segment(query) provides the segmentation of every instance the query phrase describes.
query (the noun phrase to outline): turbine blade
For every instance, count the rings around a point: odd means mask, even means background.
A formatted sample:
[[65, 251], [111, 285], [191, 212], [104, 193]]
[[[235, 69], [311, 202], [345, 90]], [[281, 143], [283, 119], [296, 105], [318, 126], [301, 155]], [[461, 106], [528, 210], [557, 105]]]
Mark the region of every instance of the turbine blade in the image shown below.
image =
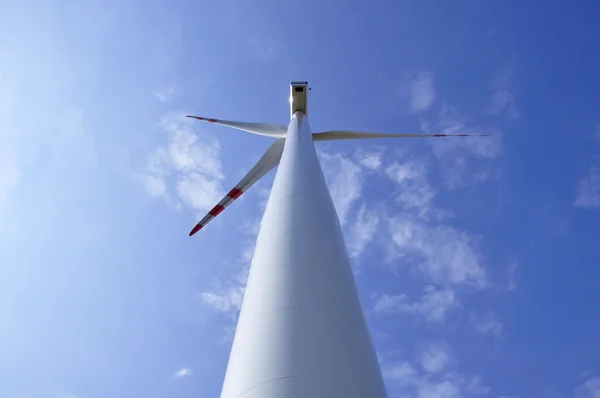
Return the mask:
[[279, 124], [265, 123], [243, 122], [230, 121], [196, 116], [186, 115], [186, 117], [221, 125], [248, 132], [255, 134], [277, 138], [285, 138], [287, 130], [284, 126]]
[[229, 191], [221, 201], [210, 210], [206, 216], [199, 221], [189, 234], [189, 237], [193, 235], [205, 226], [218, 215], [236, 199], [273, 168], [279, 164], [284, 147], [285, 139], [280, 139], [273, 143], [251, 170], [246, 174], [236, 186]]
[[447, 137], [454, 136], [458, 137], [479, 136], [490, 136], [486, 134], [389, 134], [369, 132], [365, 132], [341, 130], [337, 130], [335, 131], [330, 131], [313, 134], [313, 141], [347, 140], [351, 139], [378, 138], [408, 138], [431, 137]]

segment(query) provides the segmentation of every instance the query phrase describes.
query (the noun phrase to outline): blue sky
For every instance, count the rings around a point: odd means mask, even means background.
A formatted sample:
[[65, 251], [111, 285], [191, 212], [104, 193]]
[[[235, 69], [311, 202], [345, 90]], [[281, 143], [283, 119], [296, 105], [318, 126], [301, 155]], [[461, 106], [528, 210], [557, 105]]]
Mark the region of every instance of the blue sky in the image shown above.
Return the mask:
[[312, 87], [309, 109], [313, 131], [345, 128], [395, 133], [436, 132], [489, 132], [491, 139], [364, 141], [318, 144], [320, 158], [343, 225], [359, 289], [391, 397], [600, 398], [600, 248], [600, 79], [598, 5], [591, 1], [543, 3], [505, 2], [282, 2], [272, 0], [203, 2], [137, 2], [13, 1], [3, 2], [0, 22], [0, 398], [218, 397], [253, 246], [274, 173], [268, 176], [193, 239], [186, 236], [196, 220], [244, 175], [270, 144], [270, 139], [181, 119], [183, 113], [236, 120], [288, 123], [290, 80], [308, 80]]

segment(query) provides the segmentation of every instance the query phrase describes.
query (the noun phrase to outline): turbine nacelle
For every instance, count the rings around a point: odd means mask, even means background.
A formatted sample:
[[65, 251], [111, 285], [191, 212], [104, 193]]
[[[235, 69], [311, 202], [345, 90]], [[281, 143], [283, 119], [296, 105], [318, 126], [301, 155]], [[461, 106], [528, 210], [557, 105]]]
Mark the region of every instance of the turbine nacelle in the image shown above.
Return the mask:
[[307, 96], [310, 89], [308, 86], [308, 82], [293, 81], [290, 85], [290, 119], [297, 112], [301, 112], [305, 115], [307, 115]]

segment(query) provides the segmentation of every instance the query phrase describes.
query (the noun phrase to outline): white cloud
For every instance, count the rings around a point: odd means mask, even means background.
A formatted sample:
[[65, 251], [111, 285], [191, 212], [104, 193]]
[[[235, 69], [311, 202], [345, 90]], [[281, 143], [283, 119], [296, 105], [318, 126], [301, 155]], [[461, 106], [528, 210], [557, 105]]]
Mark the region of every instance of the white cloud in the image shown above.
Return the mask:
[[347, 215], [352, 205], [361, 195], [363, 179], [363, 170], [354, 162], [350, 159], [340, 154], [332, 154], [320, 151], [319, 156], [328, 186], [340, 220], [341, 224], [345, 225]]
[[437, 119], [433, 122], [423, 121], [421, 127], [423, 131], [430, 133], [457, 134], [490, 134], [490, 137], [448, 137], [428, 141], [439, 164], [444, 183], [448, 189], [456, 189], [484, 181], [497, 175], [491, 167], [489, 162], [498, 158], [502, 153], [502, 133], [493, 127], [484, 128], [471, 118], [451, 106], [444, 104]]
[[460, 304], [454, 292], [450, 290], [436, 290], [433, 286], [429, 285], [424, 288], [424, 294], [418, 301], [410, 302], [405, 294], [393, 296], [385, 295], [381, 296], [377, 301], [374, 309], [378, 312], [400, 312], [416, 314], [421, 316], [428, 322], [433, 323], [437, 323], [445, 321], [449, 312], [459, 307]]
[[591, 166], [586, 175], [579, 183], [579, 192], [574, 204], [575, 207], [591, 209], [594, 208], [600, 208], [600, 167], [596, 166]]
[[148, 193], [153, 196], [158, 197], [162, 197], [167, 195], [167, 187], [165, 181], [161, 178], [149, 174], [145, 174], [140, 177]]
[[575, 398], [600, 398], [600, 377], [595, 377], [590, 379], [585, 382], [578, 388], [574, 391]]
[[430, 226], [405, 216], [400, 216], [389, 219], [389, 228], [398, 256], [407, 260], [413, 260], [414, 266], [429, 279], [442, 285], [461, 284], [466, 284], [479, 288], [486, 287], [486, 273], [482, 265], [482, 256], [477, 249], [478, 238], [455, 228], [446, 225]]
[[424, 383], [419, 386], [418, 398], [461, 398], [460, 389], [460, 385], [456, 382], [452, 380], [442, 380], [444, 381], [429, 383]]
[[178, 90], [176, 89], [175, 85], [171, 85], [161, 90], [156, 90], [153, 92], [154, 96], [162, 102], [169, 102], [173, 101], [178, 94]]
[[172, 375], [176, 378], [182, 378], [187, 377], [192, 375], [192, 369], [188, 367], [184, 368], [181, 368]]
[[351, 257], [358, 257], [372, 240], [380, 222], [379, 216], [375, 211], [367, 212], [367, 205], [362, 205], [353, 221], [352, 225], [348, 227], [348, 245], [349, 253]]
[[426, 372], [431, 373], [437, 373], [445, 369], [450, 365], [452, 358], [447, 344], [440, 342], [430, 342], [421, 353], [418, 361]]
[[192, 132], [190, 120], [184, 118], [183, 114], [171, 113], [161, 117], [159, 125], [167, 134], [167, 144], [159, 147], [147, 159], [146, 171], [137, 176], [142, 182], [146, 190], [150, 195], [163, 198], [168, 201], [174, 201], [178, 204], [184, 204], [194, 210], [205, 212], [217, 203], [222, 197], [221, 181], [224, 177], [221, 170], [220, 155], [220, 147], [218, 141], [206, 139], [200, 140], [197, 135]]
[[433, 76], [431, 72], [421, 71], [412, 76], [409, 85], [409, 108], [411, 113], [422, 113], [429, 109], [435, 100], [436, 95], [433, 83]]
[[386, 169], [386, 172], [391, 179], [399, 183], [410, 180], [420, 179], [421, 180], [426, 180], [427, 175], [427, 171], [425, 165], [414, 162], [408, 162], [401, 164], [394, 162]]
[[380, 168], [382, 164], [381, 155], [380, 153], [370, 152], [359, 158], [358, 160], [360, 164], [368, 169], [372, 170], [376, 170]]
[[389, 381], [403, 385], [412, 384], [416, 382], [418, 377], [418, 372], [411, 363], [407, 362], [397, 362], [383, 367], [382, 372], [385, 379]]
[[219, 292], [205, 292], [201, 293], [201, 297], [204, 303], [219, 312], [239, 311], [241, 305], [244, 292], [244, 288], [241, 286], [236, 286], [234, 287], [230, 287]]
[[472, 376], [471, 377], [467, 377], [463, 379], [464, 384], [464, 388], [467, 393], [471, 395], [485, 395], [489, 393], [489, 387], [485, 386], [480, 376]]
[[[430, 370], [419, 371], [415, 365], [408, 361], [388, 362], [384, 363], [382, 367], [383, 376], [387, 383], [391, 396], [407, 398], [461, 398], [482, 396], [489, 393], [489, 388], [482, 384], [481, 377], [470, 375], [463, 375], [456, 371], [451, 360], [438, 359]], [[441, 346], [446, 343], [437, 343]]]
[[505, 114], [509, 120], [516, 120], [520, 115], [521, 111], [516, 104], [516, 100], [512, 90], [512, 79], [514, 72], [513, 68], [510, 66], [506, 66], [494, 80], [491, 86], [492, 94], [491, 104], [488, 110], [489, 113], [494, 114]]
[[493, 312], [488, 312], [481, 318], [476, 318], [473, 320], [474, 326], [478, 331], [484, 334], [490, 334], [495, 336], [499, 336], [503, 331], [503, 324]]
[[[218, 312], [234, 315], [238, 313], [241, 307], [246, 288], [250, 268], [260, 224], [260, 217], [253, 220], [241, 224], [240, 230], [246, 241], [245, 246], [240, 255], [239, 261], [235, 262], [235, 271], [232, 273], [227, 272], [225, 276], [221, 276], [215, 283], [216, 287], [210, 290], [200, 293], [199, 297], [205, 305]], [[227, 330], [227, 337], [232, 330]]]
[[449, 372], [436, 379], [424, 378], [419, 382], [417, 397], [420, 398], [459, 398], [479, 396], [485, 395], [489, 392], [489, 388], [483, 385], [480, 378], [476, 376], [464, 376], [453, 372]]
[[[453, 138], [434, 140], [430, 141], [433, 145], [434, 152], [438, 158], [455, 155], [459, 149], [479, 159], [496, 159], [501, 153], [502, 149], [498, 132], [491, 137]], [[474, 120], [459, 111], [454, 107], [444, 104], [440, 113], [437, 125], [440, 133], [447, 134], [486, 134], [490, 132], [483, 128]]]
[[177, 193], [180, 199], [191, 208], [201, 210], [207, 210], [214, 206], [222, 197], [222, 191], [221, 186], [214, 177], [208, 176], [204, 174], [193, 172], [184, 176], [180, 176], [177, 182]]
[[[394, 162], [386, 168], [386, 173], [390, 179], [399, 184], [399, 193], [396, 199], [403, 205], [406, 210], [415, 211], [421, 217], [428, 218], [434, 209], [431, 203], [436, 194], [436, 192], [427, 181], [427, 169], [425, 164], [412, 161], [408, 161], [403, 163]], [[440, 216], [441, 212], [435, 212], [436, 215]]]
[[218, 141], [214, 140], [199, 141], [198, 136], [192, 132], [190, 119], [184, 118], [182, 114], [171, 114], [162, 117], [160, 121], [160, 125], [169, 135], [169, 143], [166, 149], [166, 153], [168, 165], [180, 172], [197, 172], [202, 173], [214, 178], [222, 179], [221, 168], [221, 164], [219, 158], [220, 147]]
[[199, 296], [203, 303], [217, 312], [233, 314], [234, 315], [238, 313], [241, 307], [245, 291], [255, 242], [252, 242], [248, 244], [246, 249], [242, 252], [239, 263], [235, 263], [236, 269], [232, 274], [227, 274], [226, 279], [217, 282], [215, 288], [209, 291], [202, 292]]
[[496, 88], [492, 96], [492, 104], [490, 108], [490, 112], [494, 114], [498, 114], [503, 113], [506, 109], [506, 114], [509, 119], [515, 119], [520, 116], [520, 112], [518, 108], [514, 105], [515, 103], [514, 95], [506, 88]]

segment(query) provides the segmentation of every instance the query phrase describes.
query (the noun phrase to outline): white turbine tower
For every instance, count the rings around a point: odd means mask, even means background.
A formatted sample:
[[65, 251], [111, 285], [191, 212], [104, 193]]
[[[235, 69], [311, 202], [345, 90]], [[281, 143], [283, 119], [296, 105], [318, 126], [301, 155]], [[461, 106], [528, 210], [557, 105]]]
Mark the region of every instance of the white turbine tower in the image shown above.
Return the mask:
[[304, 82], [291, 82], [291, 120], [287, 128], [279, 124], [236, 122], [194, 116], [190, 117], [277, 139], [252, 169], [190, 232], [190, 236], [196, 233], [275, 166], [279, 166], [262, 221], [220, 398], [382, 398], [387, 396], [379, 365], [358, 295], [339, 221], [315, 151], [314, 141], [393, 137], [444, 137], [446, 134], [384, 134], [341, 130], [311, 134], [307, 114], [307, 98], [308, 84]]

